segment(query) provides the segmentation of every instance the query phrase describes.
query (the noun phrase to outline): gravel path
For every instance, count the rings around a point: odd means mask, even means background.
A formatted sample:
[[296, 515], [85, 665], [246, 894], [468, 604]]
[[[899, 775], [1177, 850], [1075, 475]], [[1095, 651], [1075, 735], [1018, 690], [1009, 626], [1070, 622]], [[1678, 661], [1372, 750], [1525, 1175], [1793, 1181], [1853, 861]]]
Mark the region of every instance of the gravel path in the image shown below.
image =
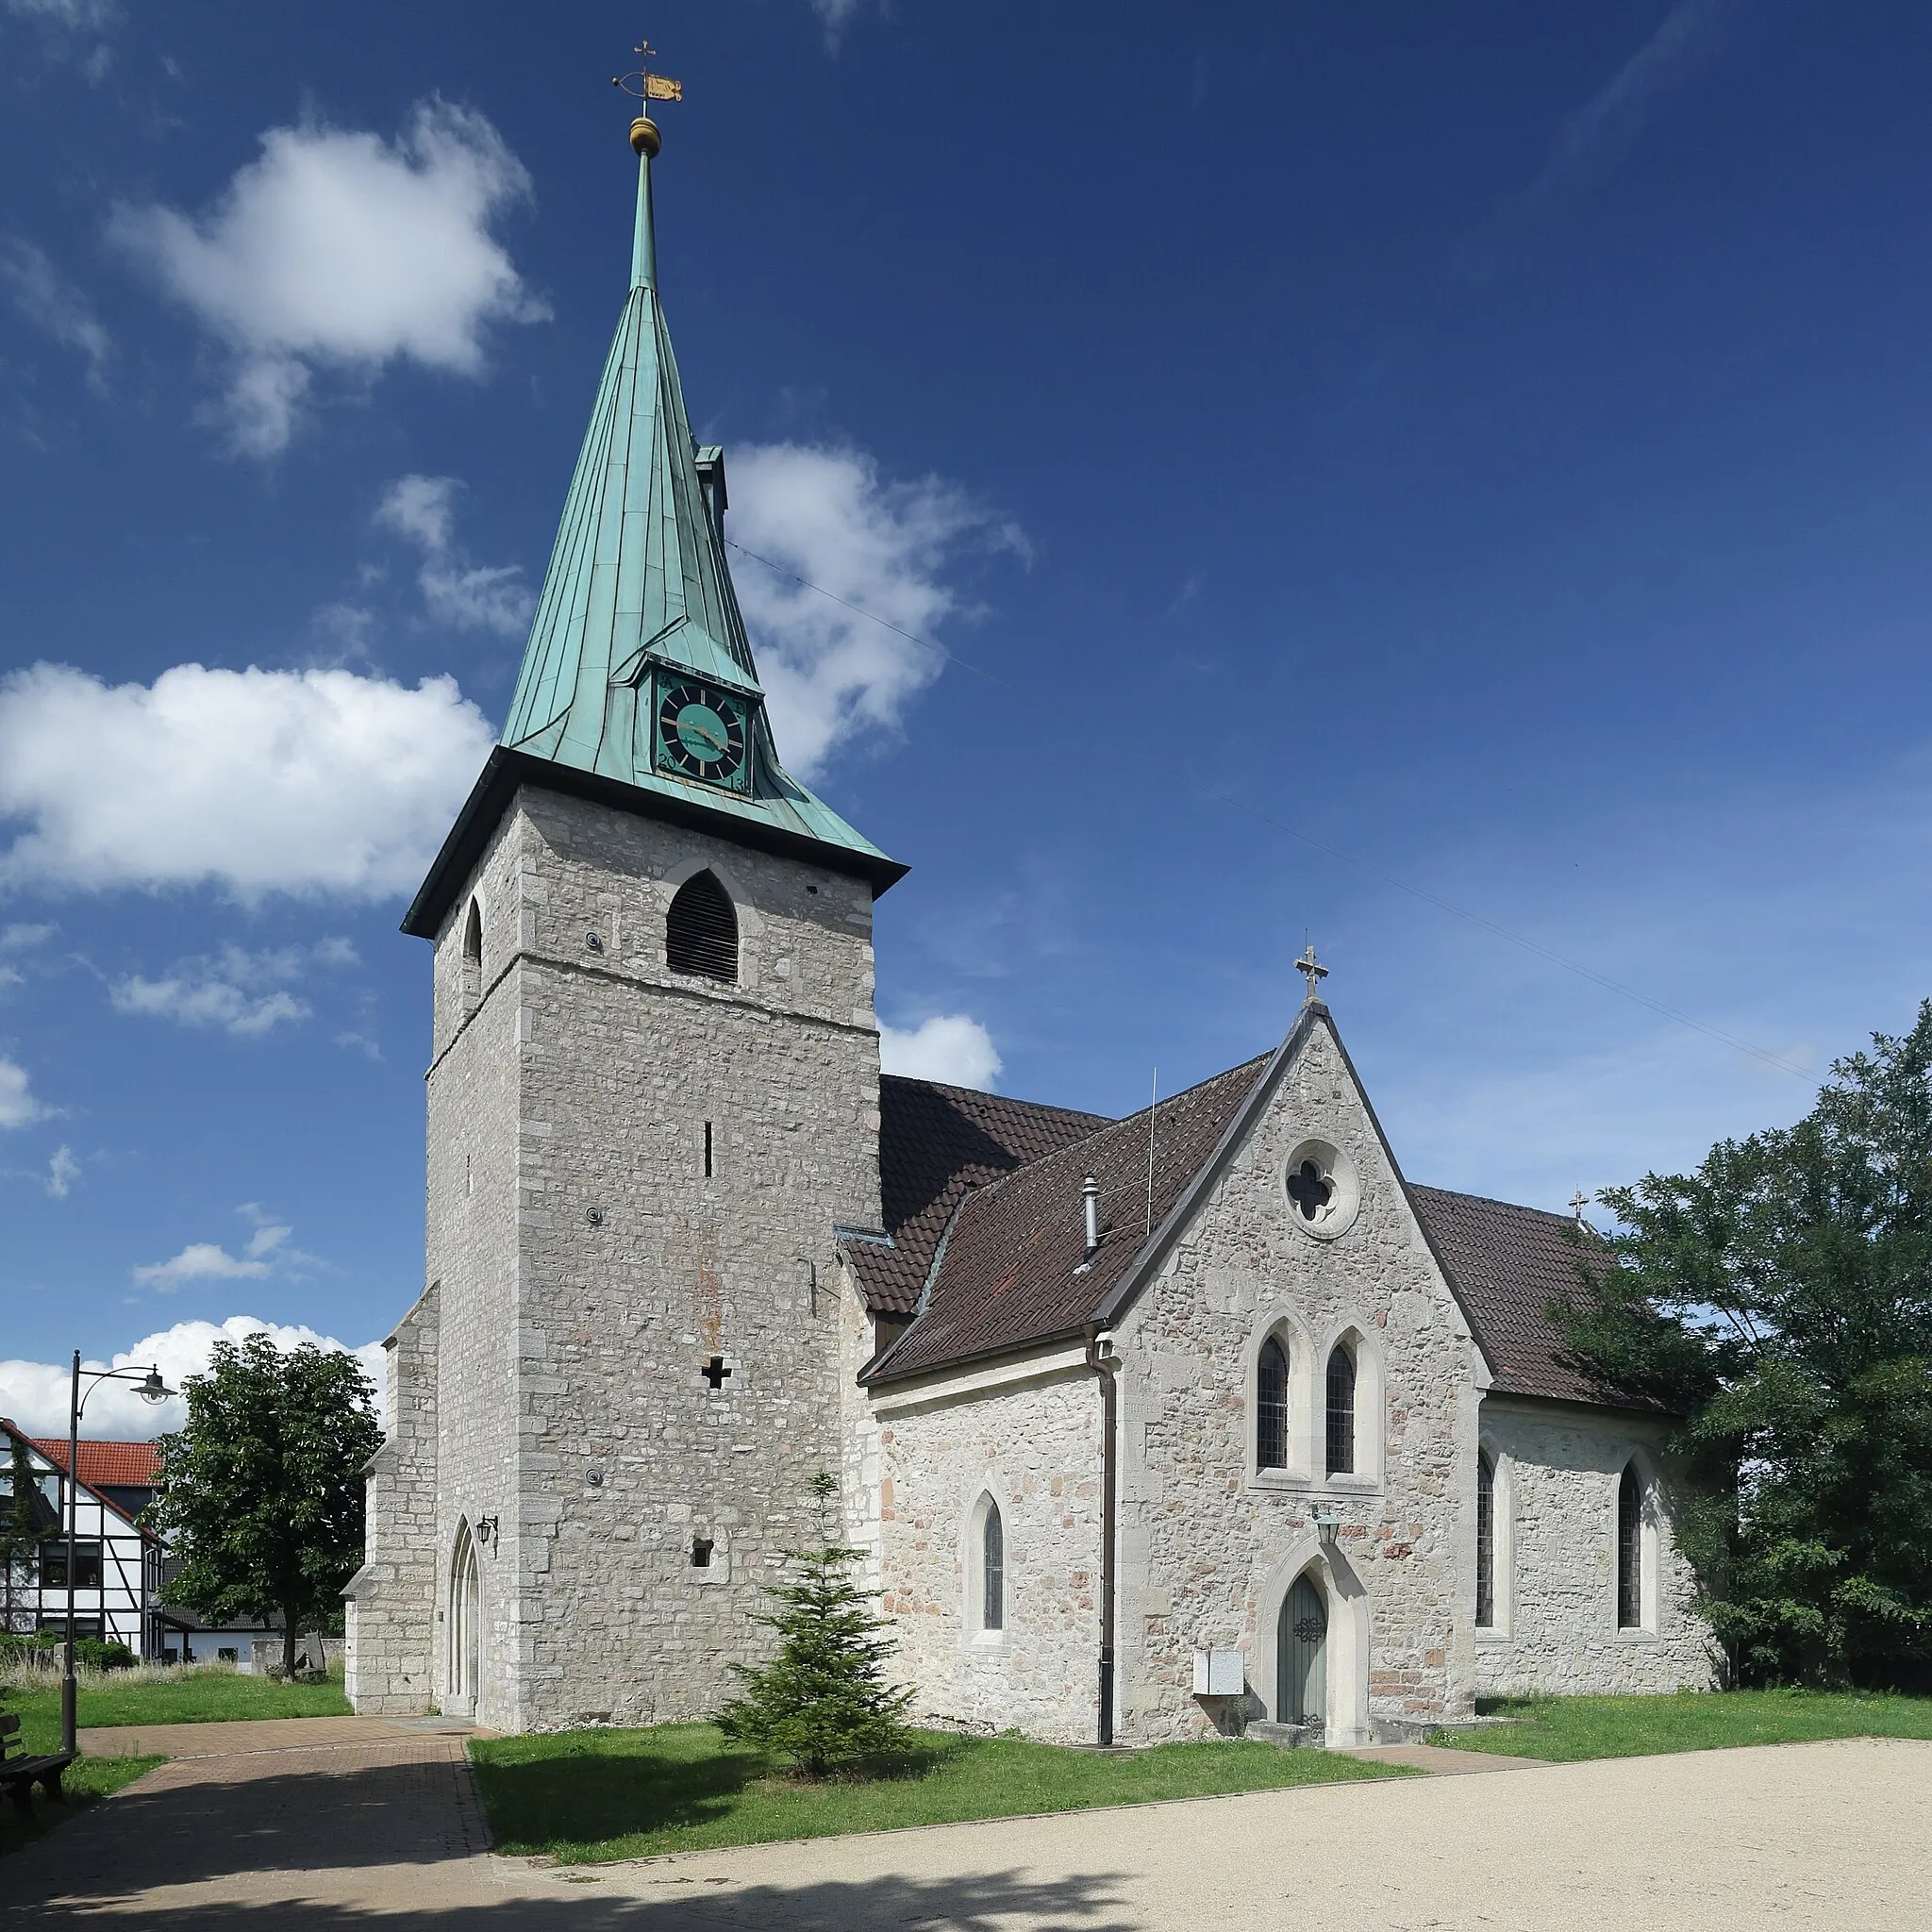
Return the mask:
[[1932, 1743], [1857, 1740], [1561, 1765], [1495, 1774], [1326, 1787], [740, 1850], [592, 1869], [541, 1869], [489, 1854], [459, 1739], [420, 1736], [174, 1761], [0, 1866], [0, 1928], [102, 1920], [174, 1932], [249, 1924], [305, 1932], [378, 1923], [382, 1932], [457, 1928], [575, 1932], [899, 1932], [909, 1926], [991, 1932], [1191, 1932], [1200, 1927], [1466, 1929], [1470, 1932], [1682, 1932], [1926, 1927], [1932, 1911]]

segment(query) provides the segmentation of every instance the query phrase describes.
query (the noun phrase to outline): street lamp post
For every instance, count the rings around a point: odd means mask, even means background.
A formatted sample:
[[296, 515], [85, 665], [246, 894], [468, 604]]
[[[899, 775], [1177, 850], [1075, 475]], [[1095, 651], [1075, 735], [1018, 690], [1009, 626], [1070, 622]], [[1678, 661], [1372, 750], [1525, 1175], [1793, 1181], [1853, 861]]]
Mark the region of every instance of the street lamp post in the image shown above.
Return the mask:
[[[88, 1396], [104, 1380], [134, 1382], [142, 1400], [156, 1405], [176, 1392], [166, 1387], [157, 1366], [151, 1365], [144, 1370], [83, 1371], [78, 1349], [73, 1354], [69, 1452], [67, 1470], [66, 1610], [61, 1694], [61, 1750], [70, 1755], [77, 1750], [77, 1681], [75, 1629], [75, 1607], [79, 1484], [77, 1466], [78, 1425], [86, 1399], [81, 1389], [83, 1374], [89, 1379]], [[105, 1590], [105, 1566], [101, 1587]]]

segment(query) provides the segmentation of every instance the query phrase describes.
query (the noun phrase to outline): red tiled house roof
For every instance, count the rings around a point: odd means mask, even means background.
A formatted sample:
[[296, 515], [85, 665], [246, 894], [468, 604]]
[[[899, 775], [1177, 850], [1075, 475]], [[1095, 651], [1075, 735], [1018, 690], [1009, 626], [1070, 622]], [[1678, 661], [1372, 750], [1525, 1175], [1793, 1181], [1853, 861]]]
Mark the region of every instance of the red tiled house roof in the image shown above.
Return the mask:
[[[78, 1443], [79, 1480], [90, 1486], [153, 1487], [159, 1482], [159, 1458], [157, 1445], [150, 1441], [126, 1441], [83, 1439]], [[64, 1473], [67, 1466], [67, 1440], [28, 1438], [34, 1447]]]

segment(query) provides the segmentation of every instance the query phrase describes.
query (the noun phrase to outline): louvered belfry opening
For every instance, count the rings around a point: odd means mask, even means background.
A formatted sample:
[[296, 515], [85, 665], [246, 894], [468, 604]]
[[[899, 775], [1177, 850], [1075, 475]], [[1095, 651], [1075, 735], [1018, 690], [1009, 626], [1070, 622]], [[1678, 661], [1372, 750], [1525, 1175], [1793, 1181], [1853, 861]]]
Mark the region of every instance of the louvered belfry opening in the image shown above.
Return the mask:
[[738, 927], [732, 902], [715, 876], [708, 870], [695, 874], [681, 887], [675, 897], [667, 919], [666, 959], [671, 970], [729, 983], [738, 981], [739, 949]]

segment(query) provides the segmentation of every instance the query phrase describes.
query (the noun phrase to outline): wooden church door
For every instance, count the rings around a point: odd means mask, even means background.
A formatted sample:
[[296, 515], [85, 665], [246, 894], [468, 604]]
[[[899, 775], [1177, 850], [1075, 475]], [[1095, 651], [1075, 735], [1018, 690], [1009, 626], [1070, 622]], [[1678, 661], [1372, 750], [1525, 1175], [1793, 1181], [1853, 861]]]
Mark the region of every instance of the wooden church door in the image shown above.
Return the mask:
[[1277, 1625], [1276, 1722], [1293, 1724], [1323, 1724], [1325, 1717], [1325, 1609], [1321, 1591], [1314, 1579], [1306, 1574], [1295, 1581], [1283, 1604]]

